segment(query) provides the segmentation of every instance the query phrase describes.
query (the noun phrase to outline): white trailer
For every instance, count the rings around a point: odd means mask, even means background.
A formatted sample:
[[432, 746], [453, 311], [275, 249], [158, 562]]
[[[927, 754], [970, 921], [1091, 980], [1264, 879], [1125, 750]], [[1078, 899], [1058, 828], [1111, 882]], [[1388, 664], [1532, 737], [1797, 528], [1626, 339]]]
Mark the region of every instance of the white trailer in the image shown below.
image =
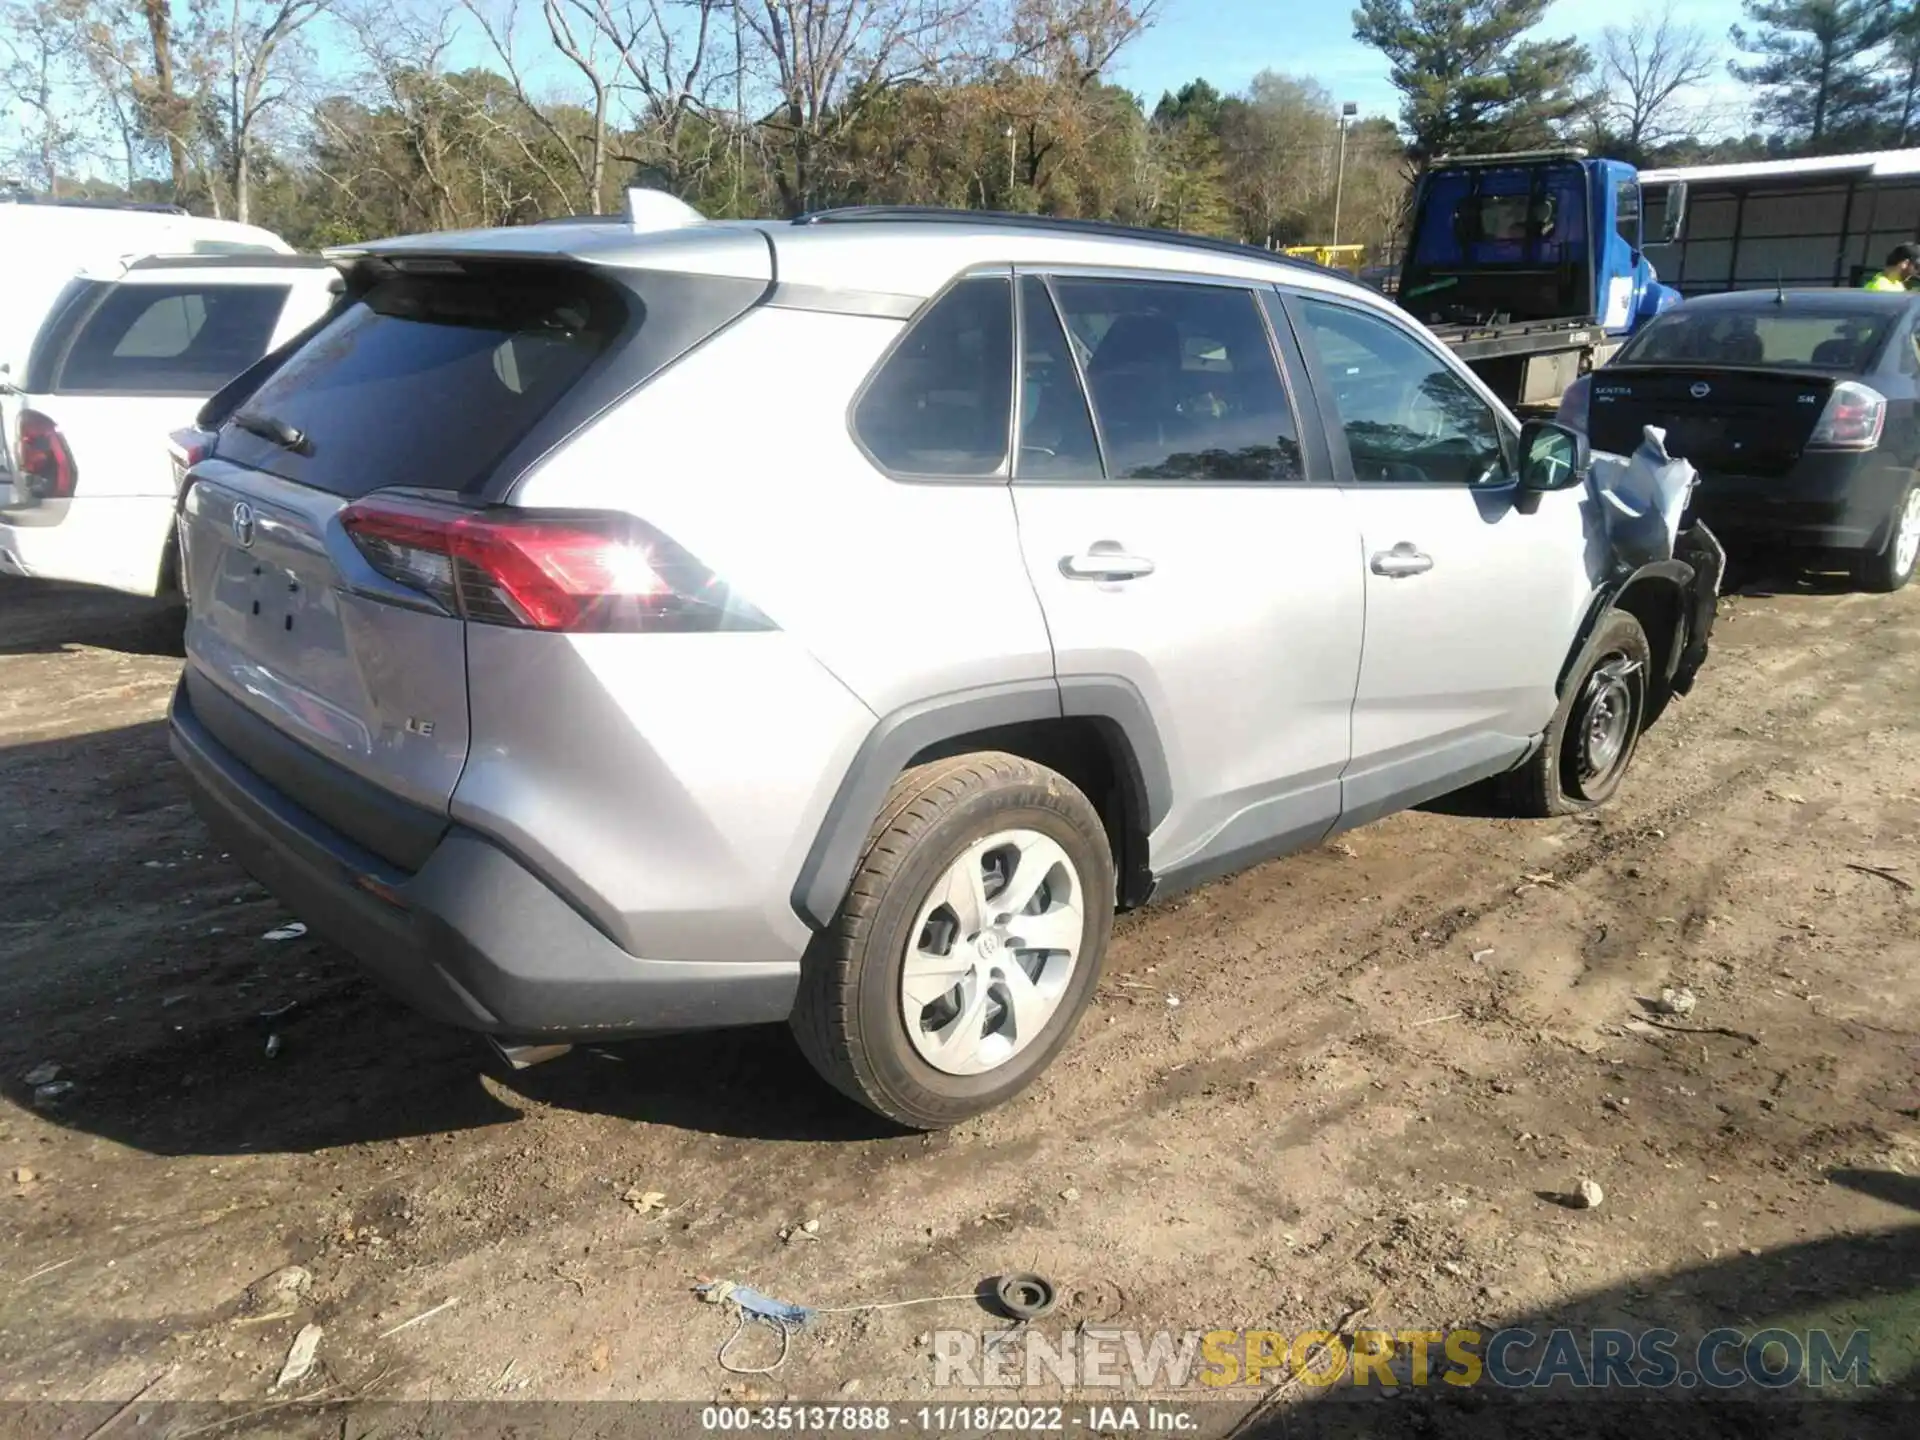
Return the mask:
[[[1786, 160], [1644, 170], [1641, 179], [1650, 215], [1658, 218], [1663, 201], [1684, 205], [1684, 222], [1678, 239], [1646, 247], [1661, 281], [1688, 295], [1761, 287], [1847, 287], [1860, 285], [1896, 244], [1920, 240], [1920, 147], [1898, 150]], [[1649, 224], [1648, 234], [1661, 234], [1661, 225]]]

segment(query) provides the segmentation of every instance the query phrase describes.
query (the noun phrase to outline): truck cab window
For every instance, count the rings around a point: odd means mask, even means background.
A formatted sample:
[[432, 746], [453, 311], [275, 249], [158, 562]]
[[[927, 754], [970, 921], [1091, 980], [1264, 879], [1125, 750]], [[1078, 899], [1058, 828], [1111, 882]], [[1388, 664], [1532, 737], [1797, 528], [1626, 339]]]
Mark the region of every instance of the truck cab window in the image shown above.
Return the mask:
[[1617, 233], [1636, 254], [1642, 249], [1642, 199], [1640, 185], [1635, 181], [1621, 181], [1615, 187], [1615, 221]]

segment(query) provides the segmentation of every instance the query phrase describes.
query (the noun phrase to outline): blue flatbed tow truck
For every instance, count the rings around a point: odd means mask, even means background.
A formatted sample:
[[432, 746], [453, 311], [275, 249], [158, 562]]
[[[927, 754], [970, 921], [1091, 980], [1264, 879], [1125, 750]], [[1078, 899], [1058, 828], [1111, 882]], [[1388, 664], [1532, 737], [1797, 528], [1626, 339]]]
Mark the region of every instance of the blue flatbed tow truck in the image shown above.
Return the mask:
[[1514, 408], [1551, 407], [1569, 383], [1603, 363], [1643, 321], [1680, 301], [1680, 292], [1659, 282], [1645, 246], [1670, 242], [1680, 233], [1687, 186], [1677, 182], [1644, 191], [1636, 169], [1623, 161], [1589, 158], [1577, 148], [1437, 159], [1423, 174], [1414, 193], [1410, 238], [1395, 295], [1400, 306], [1425, 323]]

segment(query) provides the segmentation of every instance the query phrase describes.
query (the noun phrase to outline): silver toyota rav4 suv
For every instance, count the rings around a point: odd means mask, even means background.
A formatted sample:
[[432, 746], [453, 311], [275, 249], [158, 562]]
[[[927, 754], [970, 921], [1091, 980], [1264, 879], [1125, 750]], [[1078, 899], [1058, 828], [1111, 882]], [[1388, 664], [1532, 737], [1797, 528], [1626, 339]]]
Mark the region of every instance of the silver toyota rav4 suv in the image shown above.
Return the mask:
[[209, 826], [266, 886], [418, 1008], [526, 1056], [587, 1039], [786, 1020], [819, 1072], [848, 1095], [909, 1127], [941, 1127], [1013, 1096], [1066, 1044], [1097, 983], [1113, 914], [1481, 781], [1520, 814], [1560, 815], [1612, 795], [1644, 730], [1704, 659], [1720, 569], [1718, 546], [1695, 526], [1670, 559], [1634, 566], [1597, 529], [1581, 437], [1542, 421], [1523, 428], [1451, 354], [1375, 294], [1328, 271], [1215, 241], [1038, 218], [869, 208], [781, 222], [578, 222], [396, 239], [333, 254], [347, 287], [331, 315], [237, 379], [201, 415], [218, 437], [181, 496], [188, 662], [172, 711], [172, 744]]

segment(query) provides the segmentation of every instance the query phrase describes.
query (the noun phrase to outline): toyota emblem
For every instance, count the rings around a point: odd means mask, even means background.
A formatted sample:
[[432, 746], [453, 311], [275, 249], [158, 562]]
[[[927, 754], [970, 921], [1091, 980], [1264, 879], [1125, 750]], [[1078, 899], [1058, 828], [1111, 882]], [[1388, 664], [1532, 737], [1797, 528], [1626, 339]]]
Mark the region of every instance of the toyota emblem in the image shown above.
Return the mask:
[[1706, 399], [1711, 392], [1711, 385], [1704, 381], [1696, 381], [1690, 387], [1690, 395], [1696, 399]]
[[253, 544], [255, 532], [255, 516], [251, 506], [242, 500], [234, 505], [231, 514], [231, 524], [232, 532], [237, 543], [242, 548], [250, 548]]

